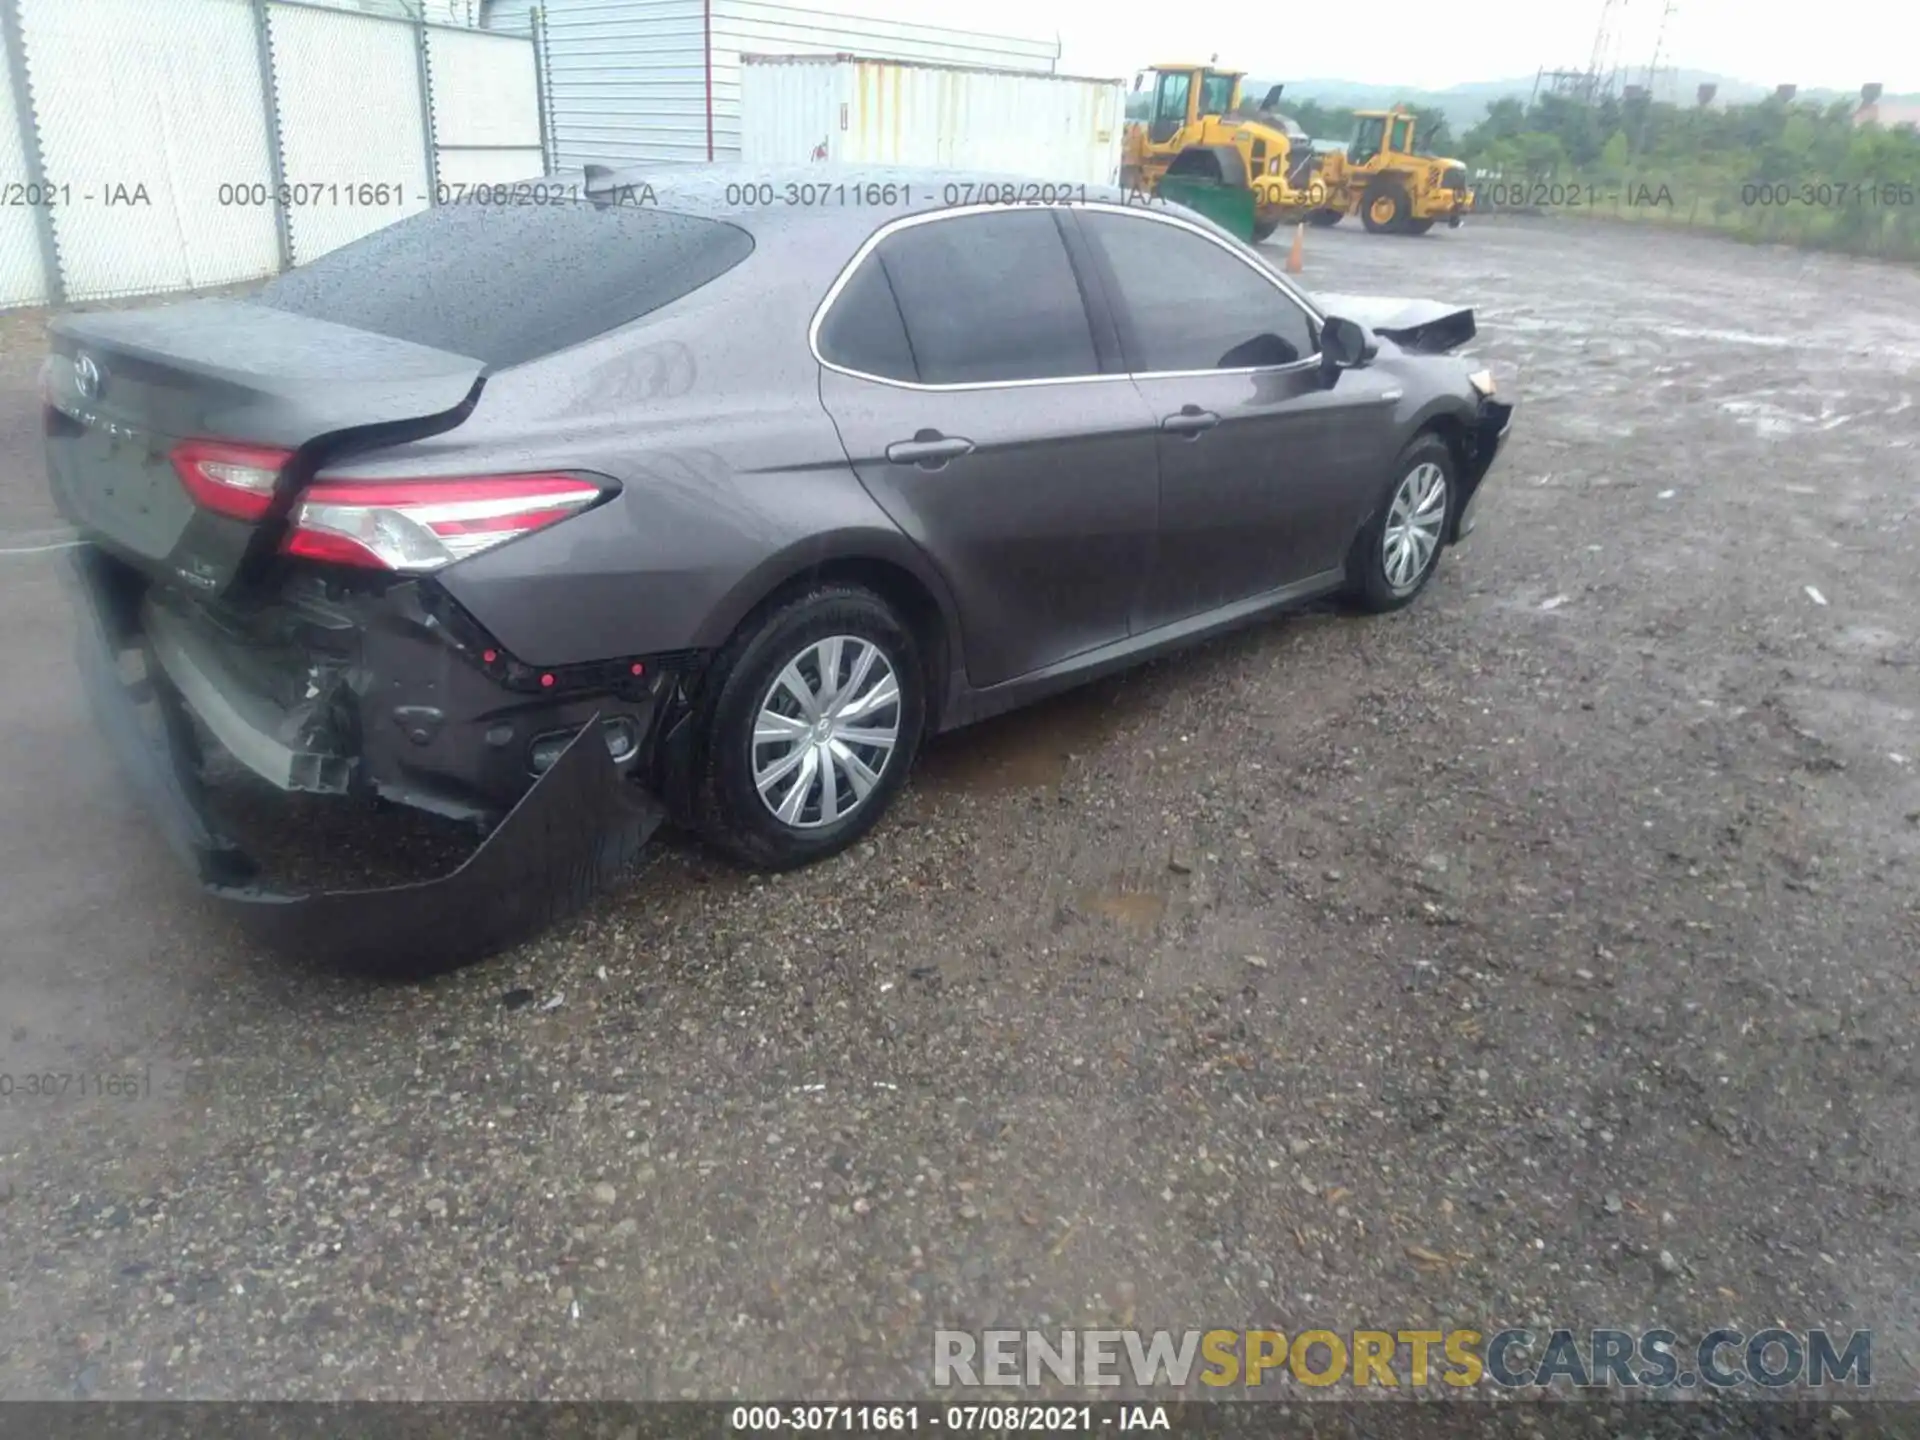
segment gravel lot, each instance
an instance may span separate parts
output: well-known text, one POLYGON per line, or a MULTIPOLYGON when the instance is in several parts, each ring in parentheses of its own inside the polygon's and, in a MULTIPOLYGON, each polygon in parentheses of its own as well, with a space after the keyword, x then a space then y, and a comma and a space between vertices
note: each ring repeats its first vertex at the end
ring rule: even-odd
POLYGON ((1379 621, 1304 614, 937 743, 895 817, 853 854, 784 878, 744 876, 684 841, 658 845, 634 880, 546 940, 426 986, 373 985, 250 952, 206 912, 102 761, 79 698, 53 554, 16 552, 51 539, 32 390, 39 318, 0 319, 0 714, 10 762, 0 777, 0 1069, 138 1073, 136 1097, 0 1101, 0 1397, 906 1397, 927 1391, 936 1325, 1365 1326, 1873 1327, 1876 1392, 1917 1395, 1916 873, 1920 871, 1920 276, 1872 264, 1608 226, 1492 221, 1414 241, 1309 233, 1309 286, 1469 300, 1519 417, 1471 538, 1414 610, 1379 621))

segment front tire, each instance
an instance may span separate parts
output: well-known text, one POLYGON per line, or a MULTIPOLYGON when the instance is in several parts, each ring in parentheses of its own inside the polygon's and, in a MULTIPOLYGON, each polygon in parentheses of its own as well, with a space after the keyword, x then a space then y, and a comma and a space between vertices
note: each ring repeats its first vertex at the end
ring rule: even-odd
POLYGON ((1309 212, 1306 218, 1308 223, 1317 227, 1330 227, 1338 224, 1345 214, 1342 210, 1335 208, 1321 208, 1309 212))
POLYGON ((1384 613, 1402 608, 1415 599, 1437 570, 1457 495, 1455 460, 1449 446, 1438 435, 1426 434, 1416 439, 1395 461, 1378 507, 1356 537, 1347 560, 1344 596, 1353 607, 1368 613, 1384 613))
POLYGON ((927 720, 927 687, 920 649, 912 632, 881 597, 856 585, 824 585, 785 601, 742 631, 716 658, 701 709, 701 743, 695 792, 696 826, 706 841, 748 867, 781 871, 823 859, 853 845, 872 828, 901 789, 927 720))
POLYGON ((1365 229, 1372 233, 1402 233, 1411 214, 1411 206, 1407 196, 1397 183, 1381 179, 1370 186, 1363 198, 1361 212, 1365 229))

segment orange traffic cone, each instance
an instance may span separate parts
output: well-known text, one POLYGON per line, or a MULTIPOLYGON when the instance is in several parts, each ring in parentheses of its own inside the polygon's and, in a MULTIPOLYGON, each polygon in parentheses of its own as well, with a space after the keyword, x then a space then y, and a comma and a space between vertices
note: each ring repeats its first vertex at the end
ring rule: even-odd
POLYGON ((1303 268, 1304 250, 1304 223, 1296 224, 1296 231, 1291 249, 1285 265, 1286 272, 1290 274, 1300 274, 1303 268))

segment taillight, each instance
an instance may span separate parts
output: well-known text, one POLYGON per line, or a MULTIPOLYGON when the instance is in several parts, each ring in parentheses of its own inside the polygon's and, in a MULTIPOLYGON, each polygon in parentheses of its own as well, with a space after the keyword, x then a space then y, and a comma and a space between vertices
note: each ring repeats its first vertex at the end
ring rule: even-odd
POLYGON ((528 474, 485 477, 365 482, 319 480, 306 490, 292 516, 292 527, 284 547, 292 555, 365 568, 407 572, 430 571, 557 522, 599 501, 607 491, 580 476, 528 474))
POLYGON ((175 446, 168 456, 190 495, 203 508, 244 521, 261 519, 269 507, 280 471, 292 456, 292 451, 214 441, 186 440, 175 446))

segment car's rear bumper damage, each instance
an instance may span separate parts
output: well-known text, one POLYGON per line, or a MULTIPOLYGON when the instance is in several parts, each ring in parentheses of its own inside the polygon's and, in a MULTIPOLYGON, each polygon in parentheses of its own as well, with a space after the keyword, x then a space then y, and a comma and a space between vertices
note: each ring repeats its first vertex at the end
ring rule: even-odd
POLYGON ((140 798, 209 892, 270 941, 360 968, 429 970, 475 958, 548 927, 634 858, 666 814, 637 778, 652 773, 657 716, 675 690, 673 676, 649 673, 642 663, 539 673, 504 655, 429 588, 408 584, 356 599, 314 594, 238 616, 158 594, 101 550, 82 548, 72 557, 81 668, 99 723, 140 798), (210 805, 207 777, 223 760, 287 794, 398 804, 474 825, 486 834, 466 860, 441 877, 369 889, 276 888, 210 805))

